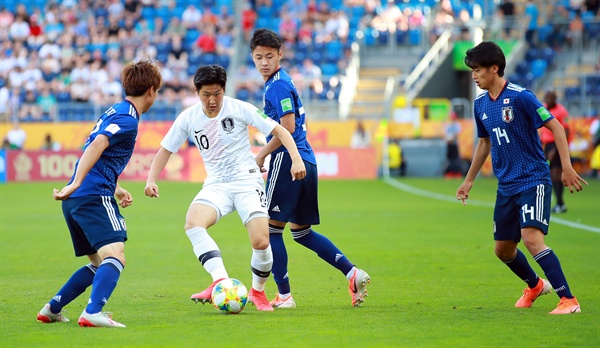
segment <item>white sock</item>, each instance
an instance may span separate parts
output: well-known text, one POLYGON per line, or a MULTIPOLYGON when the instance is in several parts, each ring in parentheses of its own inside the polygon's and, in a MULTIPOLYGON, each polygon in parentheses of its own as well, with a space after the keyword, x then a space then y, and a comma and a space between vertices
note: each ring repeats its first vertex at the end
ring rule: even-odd
POLYGON ((262 250, 253 249, 252 257, 251 261, 252 275, 253 278, 252 283, 252 288, 259 291, 264 291, 265 285, 269 277, 271 270, 273 262, 273 258, 272 251, 270 245, 266 249, 262 250))
POLYGON ((222 278, 229 278, 223 262, 220 251, 215 241, 210 237, 205 228, 199 227, 195 227, 185 231, 192 244, 194 253, 205 269, 211 275, 213 282, 222 278))
POLYGON ((351 280, 351 279, 354 274, 355 269, 356 271, 356 267, 354 267, 349 271, 350 272, 346 274, 346 278, 349 280, 351 280))

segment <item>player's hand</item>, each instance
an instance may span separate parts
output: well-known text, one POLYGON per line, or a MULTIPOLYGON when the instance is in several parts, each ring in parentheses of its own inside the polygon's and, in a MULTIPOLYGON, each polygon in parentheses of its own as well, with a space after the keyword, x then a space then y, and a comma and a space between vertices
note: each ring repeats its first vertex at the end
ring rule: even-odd
POLYGON ((294 161, 293 160, 291 169, 292 181, 296 180, 300 180, 304 178, 306 175, 306 169, 303 161, 301 160, 297 160, 299 161, 294 161))
POLYGON ((573 168, 566 168, 562 170, 561 178, 562 184, 567 187, 572 194, 574 188, 578 192, 583 190, 583 186, 582 183, 588 184, 583 178, 581 178, 573 168))
POLYGON ((264 157, 262 158, 258 156, 256 156, 255 161, 260 170, 261 173, 263 173, 267 172, 267 169, 265 168, 264 167, 265 158, 264 157))
POLYGON ((154 183, 146 183, 144 190, 145 195, 152 198, 153 197, 159 197, 159 190, 158 186, 154 183))
POLYGON ((54 188, 53 192, 53 196, 55 200, 65 200, 79 187, 72 184, 70 184, 61 189, 60 191, 55 188, 54 188))
POLYGON ((117 187, 115 191, 115 195, 116 197, 119 202, 119 206, 123 208, 125 208, 131 205, 133 201, 132 196, 129 192, 121 187, 117 187))
POLYGON ((469 197, 469 192, 472 187, 472 183, 468 182, 463 182, 456 192, 456 196, 457 200, 461 200, 464 206, 466 206, 466 201, 469 197))

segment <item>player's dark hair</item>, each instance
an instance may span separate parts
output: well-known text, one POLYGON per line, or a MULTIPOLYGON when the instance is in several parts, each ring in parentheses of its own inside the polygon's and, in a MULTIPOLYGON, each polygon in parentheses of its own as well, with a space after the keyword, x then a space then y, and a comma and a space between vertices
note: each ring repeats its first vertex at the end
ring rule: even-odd
POLYGON ((276 33, 269 29, 264 28, 260 28, 255 30, 252 37, 250 41, 250 48, 253 52, 257 46, 260 46, 274 48, 280 51, 282 44, 280 37, 276 33))
POLYGON ((488 68, 494 65, 498 65, 498 76, 503 77, 506 64, 505 56, 502 50, 495 42, 489 41, 484 41, 472 48, 467 50, 464 60, 465 65, 472 69, 479 68, 488 68))
POLYGON ((126 96, 136 97, 144 95, 153 86, 157 92, 162 84, 162 75, 158 66, 150 59, 142 59, 135 62, 132 62, 125 65, 121 73, 121 80, 124 92, 126 96))
POLYGON ((216 84, 220 85, 225 90, 227 79, 227 75, 226 70, 222 67, 218 65, 205 65, 201 66, 196 70, 193 81, 196 91, 198 91, 205 85, 212 85, 216 84))

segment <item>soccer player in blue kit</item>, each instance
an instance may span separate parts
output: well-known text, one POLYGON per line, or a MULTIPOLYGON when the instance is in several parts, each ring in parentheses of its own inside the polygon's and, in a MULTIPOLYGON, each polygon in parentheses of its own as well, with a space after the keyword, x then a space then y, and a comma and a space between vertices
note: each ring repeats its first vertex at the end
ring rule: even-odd
POLYGON ((155 101, 162 82, 161 73, 157 65, 147 59, 127 64, 123 69, 121 79, 125 95, 125 100, 107 109, 97 121, 84 146, 84 152, 76 164, 75 172, 68 185, 60 190, 54 189, 54 199, 62 201, 62 210, 71 235, 76 257, 86 255, 91 262, 77 270, 50 301, 38 313, 37 320, 45 323, 70 321, 62 315, 62 309, 81 294, 91 285, 92 289, 88 303, 78 320, 78 324, 83 327, 125 327, 102 310, 116 286, 121 273, 125 266, 124 243, 127 239, 126 225, 118 207, 126 208, 132 204, 132 195, 118 184, 117 180, 131 158, 137 137, 140 115, 148 111, 155 101))
POLYGON ((571 192, 583 190, 582 183, 588 184, 575 172, 571 164, 565 131, 561 125, 530 91, 503 79, 506 63, 504 53, 496 43, 485 41, 466 52, 465 63, 472 71, 472 76, 478 86, 485 91, 476 97, 474 104, 474 114, 479 140, 476 146, 471 166, 464 181, 457 190, 456 198, 465 204, 476 177, 491 151, 493 169, 498 181, 498 187, 493 219, 496 256, 527 284, 522 296, 514 306, 518 308, 529 308, 538 297, 554 290, 560 298, 558 306, 549 314, 567 314, 580 312, 579 302, 572 294, 557 256, 544 242, 549 227, 552 186, 549 167, 546 161, 537 129, 544 126, 553 132, 563 168, 562 182, 571 192), (516 247, 522 239, 529 252, 545 273, 548 281, 539 277, 529 264, 525 255, 516 247))
POLYGON ((267 197, 269 208, 269 225, 270 241, 273 254, 273 276, 278 288, 278 293, 271 303, 275 308, 295 308, 296 304, 291 295, 288 273, 288 257, 283 238, 283 230, 289 221, 293 240, 313 251, 325 261, 342 272, 348 280, 352 306, 359 306, 367 295, 366 286, 370 281, 369 274, 353 265, 348 259, 327 237, 314 231, 312 226, 320 223, 318 204, 318 180, 317 163, 312 149, 306 138, 306 116, 302 102, 290 76, 279 66, 282 57, 281 40, 275 32, 265 28, 255 30, 250 42, 250 46, 253 62, 265 81, 264 112, 269 117, 278 122, 292 134, 306 167, 306 177, 302 180, 290 181, 290 173, 291 160, 287 150, 282 146, 281 141, 271 135, 267 139, 268 143, 256 157, 257 164, 262 168, 266 157, 271 154, 269 171, 267 179, 267 197))

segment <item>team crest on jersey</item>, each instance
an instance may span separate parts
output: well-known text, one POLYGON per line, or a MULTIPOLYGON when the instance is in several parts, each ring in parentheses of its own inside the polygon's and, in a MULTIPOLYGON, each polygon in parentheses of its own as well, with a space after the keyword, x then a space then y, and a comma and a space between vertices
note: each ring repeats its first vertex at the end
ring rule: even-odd
POLYGON ((222 127, 225 132, 228 133, 232 133, 234 128, 234 122, 233 118, 229 117, 225 117, 221 122, 222 127))
POLYGON ((514 116, 512 107, 503 107, 502 110, 502 120, 506 123, 510 123, 514 118, 514 116))

